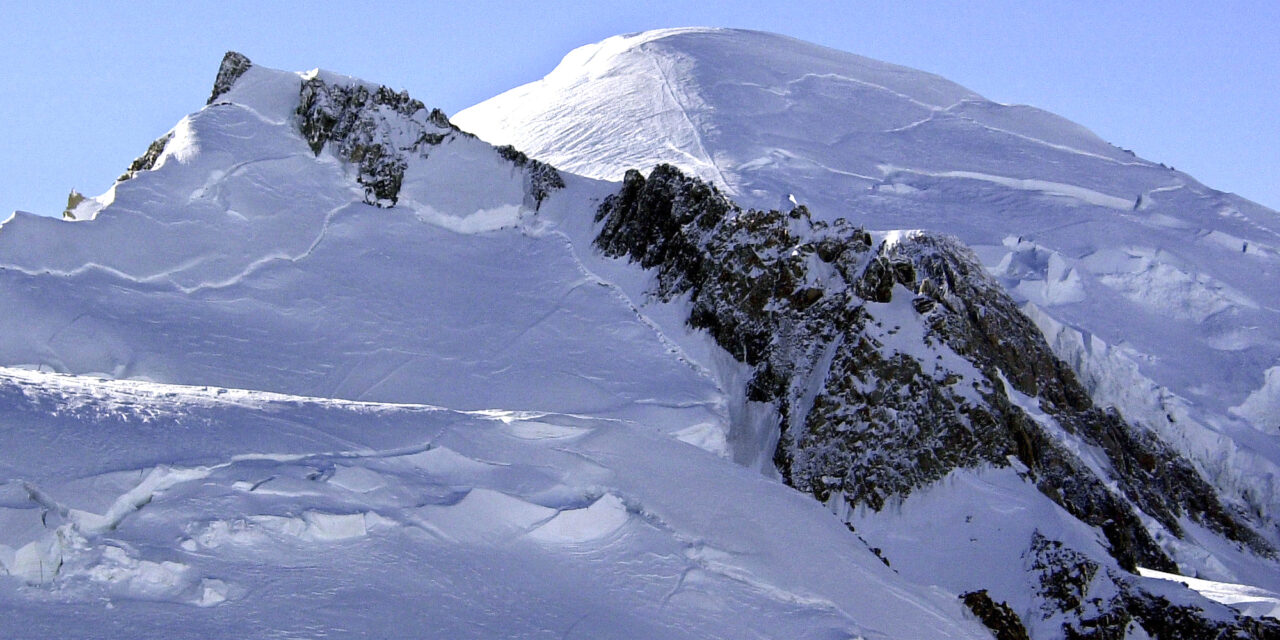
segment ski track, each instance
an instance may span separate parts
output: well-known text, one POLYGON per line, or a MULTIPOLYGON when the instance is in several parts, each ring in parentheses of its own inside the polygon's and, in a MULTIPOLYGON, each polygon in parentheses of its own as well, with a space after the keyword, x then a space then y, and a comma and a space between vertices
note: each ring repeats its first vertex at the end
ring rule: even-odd
POLYGON ((700 130, 689 115, 684 103, 680 99, 677 89, 672 85, 666 69, 662 65, 657 56, 652 53, 648 47, 641 45, 640 50, 647 54, 647 58, 661 80, 666 94, 681 115, 694 139, 702 158, 701 164, 711 167, 715 172, 718 179, 718 184, 721 188, 732 191, 731 182, 727 180, 706 147, 700 130))

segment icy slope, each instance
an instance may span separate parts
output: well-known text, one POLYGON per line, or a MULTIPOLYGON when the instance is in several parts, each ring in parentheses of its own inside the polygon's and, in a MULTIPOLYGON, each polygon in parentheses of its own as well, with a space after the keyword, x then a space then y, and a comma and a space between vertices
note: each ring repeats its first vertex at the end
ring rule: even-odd
POLYGON ((0 471, 0 567, 0 635, 7 637, 243 637, 328 635, 379 638, 525 637, 690 638, 792 637, 797 638, 982 638, 980 627, 962 620, 958 600, 906 584, 816 503, 729 461, 628 423, 560 414, 501 411, 462 412, 421 405, 385 405, 213 388, 97 380, 0 368, 0 431, 8 444, 0 471))
POLYGON ((1080 126, 1031 107, 996 104, 939 77, 770 34, 733 30, 689 28, 620 36, 574 50, 546 77, 463 111, 454 118, 460 126, 494 142, 511 143, 534 156, 575 172, 615 179, 625 171, 666 161, 720 186, 744 206, 789 209, 792 201, 807 205, 818 220, 844 216, 871 229, 927 229, 953 234, 969 245, 1036 319, 1060 357, 1070 363, 1098 402, 1116 406, 1130 419, 1150 426, 1187 453, 1226 491, 1273 518, 1280 510, 1280 437, 1275 418, 1280 392, 1280 215, 1261 206, 1205 187, 1183 174, 1107 144, 1080 126))

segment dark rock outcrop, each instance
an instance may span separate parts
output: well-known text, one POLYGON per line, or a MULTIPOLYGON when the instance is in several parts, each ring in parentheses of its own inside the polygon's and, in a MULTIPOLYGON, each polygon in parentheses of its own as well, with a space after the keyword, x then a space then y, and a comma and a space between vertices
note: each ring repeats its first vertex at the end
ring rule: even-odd
MULTIPOLYGON (((404 91, 396 92, 384 86, 372 87, 361 84, 335 84, 314 76, 301 84, 298 111, 300 131, 317 156, 327 147, 336 156, 356 166, 356 181, 364 188, 366 203, 381 207, 390 207, 397 203, 406 168, 412 157, 426 158, 431 149, 459 137, 474 137, 454 126, 440 109, 428 110, 422 102, 412 98, 404 91)), ((530 159, 508 146, 494 151, 525 171, 526 191, 536 209, 550 192, 564 186, 563 179, 553 167, 530 159)))
POLYGON ((1159 640, 1187 640, 1204 638, 1259 639, 1280 638, 1280 621, 1241 616, 1225 606, 1194 596, 1187 598, 1188 602, 1175 603, 1144 588, 1137 579, 1106 569, 1086 555, 1037 532, 1024 556, 1032 590, 1041 605, 1042 620, 1059 622, 1063 637, 1070 639, 1119 640, 1130 637, 1134 627, 1140 628, 1150 637, 1159 640))
POLYGON ((142 156, 139 157, 132 162, 126 172, 117 178, 117 182, 122 182, 131 179, 141 172, 153 169, 158 158, 164 151, 173 136, 172 131, 152 142, 142 156))
POLYGON ((965 604, 983 624, 994 633, 996 640, 1029 640, 1029 636, 1021 620, 1007 604, 1002 602, 997 603, 991 598, 986 590, 980 590, 962 594, 961 598, 965 604))
POLYGON ((566 187, 563 178, 553 166, 531 158, 508 144, 495 148, 500 156, 514 164, 518 167, 526 169, 525 180, 525 191, 533 201, 533 206, 535 210, 540 207, 544 199, 554 191, 566 187))
POLYGON ((234 84, 252 65, 249 59, 242 54, 229 50, 224 56, 217 74, 211 94, 206 104, 213 104, 217 99, 230 90, 234 84))
POLYGON ((442 115, 428 114, 424 105, 404 92, 396 92, 385 87, 373 89, 361 84, 349 85, 329 84, 316 76, 302 82, 298 110, 301 131, 314 153, 318 154, 330 143, 333 154, 357 166, 356 179, 364 188, 367 203, 382 207, 393 206, 397 202, 409 154, 425 154, 425 148, 441 143, 456 130, 439 124, 438 120, 448 121, 442 115), (388 116, 417 126, 408 136, 396 134, 385 122, 388 116))
POLYGON ((67 204, 62 213, 62 219, 75 220, 77 219, 74 213, 75 209, 87 198, 73 188, 68 195, 67 204))
MULTIPOLYGON (((990 380, 1002 376, 1013 389, 1038 401, 1039 409, 1050 415, 1072 437, 1102 450, 1111 466, 1110 478, 1118 483, 1125 497, 1175 535, 1183 534, 1178 519, 1183 515, 1266 556, 1274 554, 1265 540, 1246 525, 1247 516, 1224 505, 1193 465, 1148 430, 1126 422, 1115 410, 1096 407, 1069 367, 1057 358, 1030 319, 1025 316, 994 279, 987 275, 971 252, 954 240, 923 234, 908 242, 899 243, 884 251, 889 261, 905 261, 916 266, 921 281, 913 287, 931 301, 923 315, 933 333, 957 353, 972 361, 990 380)), ((1012 430, 1019 439, 1019 459, 1039 475, 1044 491, 1066 491, 1065 478, 1054 478, 1066 463, 1058 452, 1047 450, 1022 428, 1012 430)))

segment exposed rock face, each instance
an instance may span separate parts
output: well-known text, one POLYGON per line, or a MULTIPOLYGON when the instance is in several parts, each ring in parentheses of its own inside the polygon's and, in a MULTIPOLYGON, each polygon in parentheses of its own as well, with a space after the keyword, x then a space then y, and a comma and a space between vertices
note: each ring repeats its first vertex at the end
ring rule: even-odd
MULTIPOLYGON (((366 203, 381 207, 395 206, 410 156, 425 158, 432 147, 443 144, 458 136, 472 136, 456 128, 439 109, 427 110, 423 103, 410 97, 405 91, 396 92, 384 86, 373 88, 360 84, 335 84, 313 76, 301 85, 298 112, 302 134, 317 155, 328 145, 333 154, 356 166, 356 180, 364 187, 366 203)), ((518 166, 526 169, 526 188, 536 208, 551 190, 564 187, 563 180, 555 169, 510 148, 498 148, 497 153, 518 166)))
MULTIPOLYGON (((653 295, 666 301, 687 294, 690 306, 689 326, 706 330, 723 349, 755 370, 746 392, 751 400, 773 403, 782 419, 775 463, 786 482, 828 504, 836 500, 877 509, 960 468, 1022 464, 1024 477, 1075 517, 1102 531, 1119 566, 1176 569, 1139 518, 1145 512, 1176 536, 1182 534, 1177 518, 1186 516, 1265 555, 1273 553, 1241 516, 1225 506, 1190 464, 1152 434, 1129 426, 1117 412, 1096 408, 1066 365, 1054 357, 1039 331, 964 246, 949 237, 920 233, 892 235, 879 242, 845 221, 813 222, 802 206, 789 212, 741 210, 712 187, 661 164, 647 178, 630 170, 619 192, 601 203, 596 219, 603 224, 595 243, 607 256, 626 257, 657 273, 653 295), (1103 450, 1110 468, 1097 472, 1064 445, 1074 440, 1103 450)), ((1044 561, 1055 567, 1075 567, 1066 574, 1051 573, 1054 589, 1040 595, 1052 610, 1082 616, 1083 586, 1061 578, 1074 574, 1086 586, 1101 566, 1085 557, 1091 565, 1052 558, 1044 561)))
POLYGON ((535 209, 539 207, 544 199, 553 191, 566 187, 563 179, 555 168, 543 162, 531 159, 527 155, 511 146, 507 145, 496 147, 497 151, 501 156, 519 167, 527 169, 525 184, 525 189, 534 202, 535 209))
POLYGON ((363 85, 348 86, 329 84, 319 78, 310 78, 302 84, 298 111, 302 133, 317 156, 327 144, 333 143, 332 153, 357 166, 357 181, 364 187, 367 203, 382 207, 394 206, 397 201, 406 166, 406 154, 426 155, 426 148, 440 143, 457 132, 439 110, 428 113, 422 103, 409 97, 407 92, 395 92, 383 86, 373 90, 363 85), (387 116, 415 126, 411 131, 397 130, 384 125, 387 116))
MULTIPOLYGON (((1232 540, 1249 545, 1257 553, 1270 556, 1273 552, 1264 540, 1244 524, 1246 517, 1223 506, 1212 488, 1183 457, 1149 431, 1129 424, 1116 411, 1096 407, 1067 365, 1055 357, 1039 331, 991 277, 987 275, 971 252, 954 240, 922 234, 882 251, 889 262, 913 264, 920 275, 919 295, 927 298, 923 315, 933 334, 976 365, 989 380, 1002 376, 1016 391, 1038 400, 1039 408, 1053 417, 1070 436, 1102 450, 1111 466, 1109 479, 1117 481, 1126 498, 1177 536, 1183 535, 1178 518, 1184 515, 1232 540)), ((1041 476, 1041 491, 1065 491, 1069 480, 1051 477, 1067 463, 1060 451, 1048 450, 1029 433, 1015 429, 1019 459, 1041 476)))
POLYGON ((212 104, 232 87, 237 79, 241 76, 252 66, 250 60, 241 53, 230 51, 225 54, 220 66, 210 97, 206 104, 212 104))
POLYGON ((1197 638, 1280 638, 1280 621, 1239 616, 1225 607, 1211 603, 1206 607, 1171 602, 1168 598, 1148 592, 1133 578, 1106 569, 1086 555, 1037 532, 1024 556, 1030 587, 1041 603, 1040 614, 1043 620, 1057 625, 1066 639, 1119 640, 1130 637, 1134 629, 1139 628, 1150 637, 1162 640, 1177 640, 1197 638))
POLYGON ((63 219, 73 220, 77 219, 73 211, 87 198, 74 189, 73 188, 68 195, 67 205, 62 213, 63 219))
POLYGON ((1087 595, 1102 566, 1084 554, 1064 546, 1060 541, 1050 539, 1037 531, 1033 536, 1030 546, 1023 556, 1028 574, 1032 577, 1032 588, 1041 604, 1041 612, 1046 619, 1062 613, 1073 613, 1083 616, 1087 595))
POLYGON ((1021 621, 1011 608, 1005 603, 996 603, 985 590, 963 593, 961 597, 965 604, 978 618, 985 626, 993 631, 997 640, 1030 640, 1027 632, 1021 621))
POLYGON ((140 172, 151 170, 173 136, 171 132, 153 141, 143 155, 134 160, 124 174, 117 178, 118 183, 124 181, 131 179, 140 172))

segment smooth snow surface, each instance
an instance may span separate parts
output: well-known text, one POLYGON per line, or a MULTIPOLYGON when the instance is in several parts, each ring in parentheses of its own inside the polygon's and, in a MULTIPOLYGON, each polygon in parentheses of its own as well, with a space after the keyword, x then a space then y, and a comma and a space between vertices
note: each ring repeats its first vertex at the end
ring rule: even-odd
POLYGON ((970 246, 1015 296, 1026 302, 1060 357, 1072 364, 1099 403, 1117 406, 1128 419, 1152 427, 1192 458, 1231 499, 1274 520, 1280 512, 1280 382, 1280 215, 1255 203, 1205 187, 1189 176, 1108 144, 1080 126, 1033 107, 997 104, 937 76, 770 34, 726 29, 684 28, 614 37, 573 51, 545 77, 465 110, 454 118, 459 125, 493 142, 513 144, 533 156, 589 176, 618 179, 628 167, 644 170, 665 161, 715 183, 745 206, 788 209, 795 203, 807 205, 817 218, 845 217, 870 229, 922 228, 954 234, 970 246))

